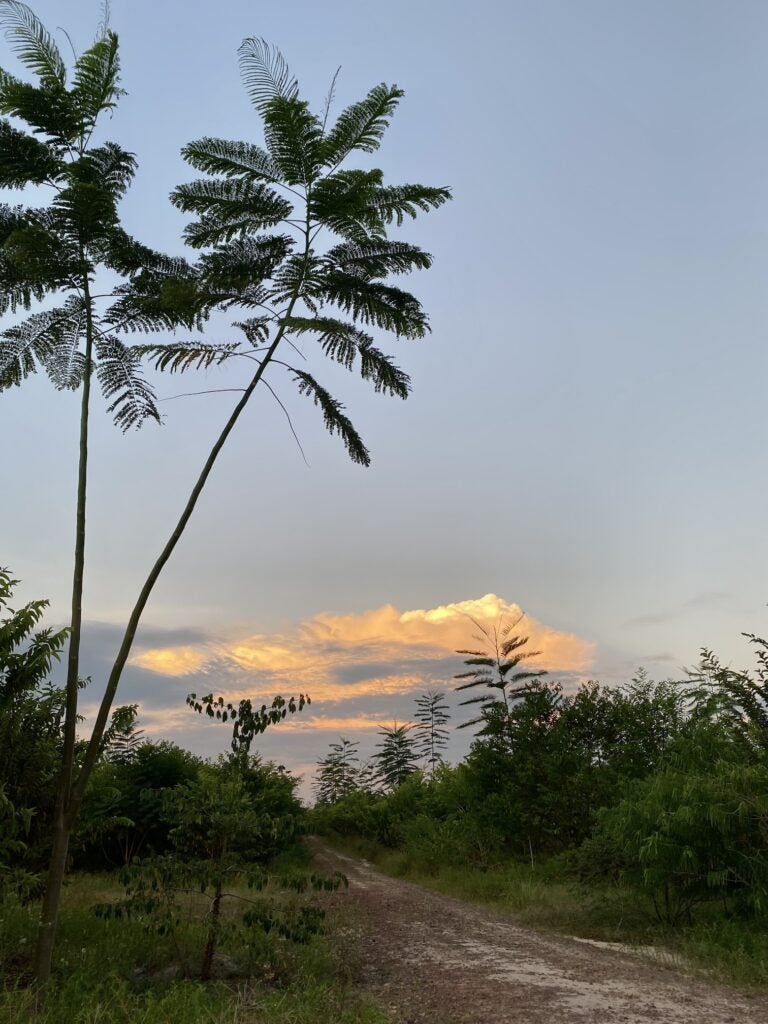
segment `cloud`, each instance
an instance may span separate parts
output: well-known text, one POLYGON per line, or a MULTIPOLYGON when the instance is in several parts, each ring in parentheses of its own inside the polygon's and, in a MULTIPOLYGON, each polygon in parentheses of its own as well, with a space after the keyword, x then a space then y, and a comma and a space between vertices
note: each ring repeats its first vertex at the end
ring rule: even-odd
POLYGON ((446 685, 459 665, 456 650, 475 647, 483 640, 473 636, 483 630, 491 632, 503 623, 517 623, 515 631, 530 636, 529 650, 539 652, 530 664, 554 672, 583 672, 593 661, 593 646, 572 634, 555 629, 524 615, 518 606, 490 593, 480 598, 423 609, 401 611, 389 604, 357 614, 320 613, 299 624, 293 631, 283 634, 240 636, 223 642, 201 637, 201 643, 160 645, 143 650, 131 659, 132 666, 170 677, 211 676, 232 699, 247 696, 262 699, 276 692, 309 692, 315 703, 335 704, 361 698, 374 698, 413 693, 434 684, 446 685))
POLYGON ((132 658, 132 665, 168 676, 183 676, 202 669, 207 659, 203 650, 198 650, 191 646, 180 646, 178 647, 156 648, 145 651, 132 658))

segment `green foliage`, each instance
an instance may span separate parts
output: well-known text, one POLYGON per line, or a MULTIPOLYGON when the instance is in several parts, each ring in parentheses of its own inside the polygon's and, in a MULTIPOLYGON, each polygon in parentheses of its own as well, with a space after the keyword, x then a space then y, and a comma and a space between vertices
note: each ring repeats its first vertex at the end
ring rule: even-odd
POLYGON ((417 723, 416 751, 424 761, 428 772, 432 777, 444 760, 441 752, 447 745, 449 734, 444 727, 450 719, 449 708, 445 701, 445 694, 440 691, 429 691, 416 699, 417 710, 415 716, 417 723))
POLYGON ((247 754, 254 738, 262 733, 271 725, 275 725, 284 720, 288 714, 295 714, 311 703, 310 696, 303 694, 286 700, 279 695, 274 698, 271 705, 264 704, 259 708, 254 708, 251 699, 241 699, 237 706, 221 697, 210 694, 198 698, 193 692, 186 697, 186 704, 196 712, 225 723, 229 721, 233 723, 233 731, 231 745, 233 752, 247 754))
MULTIPOLYGON (((95 909, 100 916, 119 919, 140 916, 156 934, 173 936, 182 924, 179 894, 196 893, 206 904, 207 931, 200 970, 202 980, 210 978, 216 950, 227 931, 258 927, 265 934, 273 932, 292 942, 307 943, 322 930, 324 912, 313 904, 277 908, 264 898, 247 897, 235 890, 241 885, 261 893, 269 885, 269 877, 251 855, 265 833, 274 841, 280 829, 283 845, 296 818, 278 818, 264 813, 253 799, 244 777, 244 771, 253 773, 262 766, 231 758, 215 768, 203 766, 197 778, 176 788, 169 795, 176 824, 171 831, 174 855, 132 864, 121 875, 127 892, 124 900, 100 905, 95 909), (246 911, 236 920, 222 915, 222 903, 233 900, 246 905, 246 911)), ((344 880, 340 875, 331 878, 294 874, 279 878, 281 887, 300 893, 311 891, 335 891, 344 880)))
POLYGON ((463 681, 456 688, 459 692, 480 687, 481 692, 461 702, 462 706, 476 706, 477 714, 471 719, 459 725, 460 729, 482 724, 480 735, 497 734, 507 726, 511 707, 514 701, 525 694, 527 681, 546 674, 545 670, 533 671, 515 671, 523 661, 538 656, 539 652, 524 651, 530 638, 516 635, 513 631, 520 622, 522 615, 513 623, 508 623, 488 629, 476 620, 472 620, 479 633, 473 637, 481 645, 479 649, 458 651, 457 653, 471 656, 463 662, 469 669, 453 677, 463 681))
MULTIPOLYGON (((24 1024, 32 1019, 44 1024, 98 1021, 102 1024, 238 1024, 245 1020, 273 1024, 384 1024, 385 1018, 344 981, 328 938, 318 934, 305 944, 283 939, 274 928, 268 933, 258 926, 224 929, 220 957, 214 961, 214 980, 204 984, 193 976, 199 972, 199 954, 207 936, 203 897, 180 894, 181 923, 174 935, 158 935, 141 915, 117 918, 95 916, 93 906, 121 898, 124 891, 114 876, 77 874, 66 889, 53 977, 44 1005, 37 1004, 34 989, 23 986, 36 922, 32 908, 5 901, 0 911, 0 1019, 6 1024, 24 1024)), ((321 906, 326 897, 320 893, 280 892, 278 880, 257 896, 279 913, 312 900, 321 906)), ((241 894, 252 895, 246 887, 241 894)))
POLYGON ((199 326, 208 307, 200 292, 168 288, 174 282, 194 285, 195 271, 182 260, 171 261, 132 240, 119 225, 118 207, 136 172, 136 158, 113 141, 92 147, 91 134, 100 116, 113 110, 120 96, 117 36, 107 28, 83 54, 76 58, 69 88, 65 64, 52 37, 27 5, 6 0, 0 6, 0 21, 16 54, 40 82, 34 87, 0 70, 0 112, 18 120, 25 128, 0 120, 0 187, 19 189, 30 186, 51 188, 51 202, 44 208, 3 206, 0 231, 0 313, 62 292, 70 293, 63 306, 38 312, 0 333, 0 390, 17 385, 40 368, 46 372, 57 389, 78 389, 94 363, 98 379, 117 425, 124 430, 160 417, 152 390, 142 375, 137 354, 118 336, 127 331, 199 326), (126 280, 111 289, 112 303, 100 308, 90 298, 90 287, 100 267, 118 273, 126 280), (157 303, 161 288, 165 301, 157 303))
POLYGON ((731 900, 733 905, 765 917, 768 909, 768 765, 744 757, 743 751, 711 723, 701 723, 675 744, 666 767, 634 785, 617 805, 601 812, 597 831, 582 853, 582 863, 596 853, 623 878, 648 891, 659 919, 671 925, 690 919, 693 906, 711 900, 731 900))
POLYGON ((418 771, 418 758, 415 739, 412 735, 412 726, 394 724, 390 727, 384 727, 376 733, 383 739, 377 745, 377 751, 373 756, 376 780, 386 790, 392 790, 403 784, 408 777, 418 771))
POLYGON ((358 743, 341 737, 339 742, 330 744, 330 752, 318 762, 318 768, 315 788, 318 804, 334 804, 354 791, 358 786, 358 743))
POLYGON ((33 876, 39 871, 55 802, 55 783, 60 757, 64 694, 49 683, 50 672, 66 641, 67 631, 38 628, 49 602, 43 600, 33 601, 15 610, 10 604, 17 583, 6 569, 0 568, 0 739, 0 788, 3 822, 0 832, 0 871, 7 887, 15 876, 26 893, 34 891, 33 876))
POLYGON ((449 190, 415 185, 384 186, 382 171, 340 167, 351 154, 375 152, 403 93, 397 86, 376 85, 365 99, 345 109, 332 127, 311 111, 281 54, 261 39, 248 38, 239 50, 243 83, 264 125, 264 145, 206 137, 190 143, 182 152, 189 163, 207 176, 178 186, 171 197, 178 209, 198 216, 184 231, 188 244, 209 250, 200 257, 201 283, 221 305, 263 309, 257 347, 244 355, 259 363, 254 382, 271 362, 286 369, 300 394, 308 395, 321 411, 327 430, 340 436, 352 461, 368 466, 369 453, 342 404, 309 369, 275 359, 276 350, 305 335, 315 336, 323 353, 351 370, 356 366, 377 392, 407 398, 411 381, 368 332, 373 329, 407 338, 422 338, 428 331, 427 319, 417 298, 389 283, 388 277, 430 267, 432 258, 415 245, 388 238, 388 225, 441 206, 450 198, 449 190), (321 253, 317 248, 318 239, 328 234, 339 236, 321 253), (263 234, 268 228, 280 228, 279 234, 263 234))

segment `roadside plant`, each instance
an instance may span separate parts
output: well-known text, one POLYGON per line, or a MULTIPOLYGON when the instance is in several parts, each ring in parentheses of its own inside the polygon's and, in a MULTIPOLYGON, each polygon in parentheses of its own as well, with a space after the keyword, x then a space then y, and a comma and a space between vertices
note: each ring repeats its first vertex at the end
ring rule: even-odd
POLYGON ((418 772, 418 755, 412 726, 394 724, 390 727, 384 727, 377 733, 383 740, 376 745, 378 751, 372 756, 375 763, 375 779, 384 790, 395 790, 408 778, 418 772))
POLYGON ((528 637, 519 635, 514 632, 523 617, 522 613, 515 621, 488 628, 475 620, 471 620, 479 632, 472 638, 478 641, 479 648, 457 650, 458 654, 470 655, 464 662, 468 670, 453 677, 462 681, 455 689, 460 692, 477 689, 481 691, 461 702, 461 706, 471 706, 476 713, 473 718, 459 724, 459 729, 481 725, 478 735, 482 736, 503 731, 512 739, 510 712, 513 703, 525 694, 528 681, 546 675, 546 670, 517 670, 522 662, 538 656, 540 652, 527 651, 528 637))
POLYGON ((341 737, 339 742, 331 743, 329 753, 319 761, 316 779, 314 786, 318 803, 332 804, 345 797, 357 788, 359 771, 358 743, 341 737))
POLYGON ((200 910, 191 912, 205 921, 205 942, 200 954, 198 976, 204 981, 210 980, 217 950, 224 938, 235 939, 237 945, 244 946, 244 929, 256 928, 267 934, 273 932, 284 939, 304 944, 323 931, 324 911, 315 902, 276 901, 274 888, 298 894, 336 890, 345 881, 342 875, 326 876, 284 873, 274 878, 262 867, 251 863, 244 853, 252 847, 265 823, 238 774, 211 768, 203 769, 197 779, 177 788, 168 796, 174 805, 173 854, 132 865, 121 874, 126 894, 123 900, 96 906, 98 916, 115 918, 139 916, 151 931, 174 939, 186 916, 181 901, 196 903, 200 910), (239 916, 224 914, 224 904, 230 902, 243 908, 239 916))
POLYGON ((429 691, 416 698, 417 711, 415 716, 417 723, 416 750, 424 762, 429 776, 433 778, 438 767, 445 762, 441 752, 447 747, 449 732, 444 727, 450 719, 449 707, 445 702, 445 694, 440 691, 429 691))

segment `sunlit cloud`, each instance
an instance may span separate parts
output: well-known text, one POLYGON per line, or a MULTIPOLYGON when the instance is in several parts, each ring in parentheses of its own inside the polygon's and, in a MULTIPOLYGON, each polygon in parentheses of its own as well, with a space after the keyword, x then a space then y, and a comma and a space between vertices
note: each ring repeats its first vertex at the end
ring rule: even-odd
POLYGON ((131 664, 167 676, 181 676, 196 672, 204 667, 208 656, 203 650, 188 646, 177 647, 155 648, 144 651, 131 658, 131 664))
POLYGON ((362 698, 413 693, 435 682, 430 664, 442 663, 442 685, 450 685, 451 671, 445 672, 445 663, 457 650, 479 646, 475 634, 512 622, 516 632, 530 636, 529 650, 540 652, 529 664, 554 672, 582 673, 593 661, 594 646, 572 634, 549 627, 524 614, 518 606, 490 593, 480 598, 423 609, 401 611, 390 604, 357 614, 321 613, 299 624, 292 632, 278 635, 257 634, 217 643, 149 648, 136 656, 131 664, 167 676, 193 676, 208 672, 231 697, 246 696, 264 698, 276 692, 310 692, 315 703, 332 704, 362 698))

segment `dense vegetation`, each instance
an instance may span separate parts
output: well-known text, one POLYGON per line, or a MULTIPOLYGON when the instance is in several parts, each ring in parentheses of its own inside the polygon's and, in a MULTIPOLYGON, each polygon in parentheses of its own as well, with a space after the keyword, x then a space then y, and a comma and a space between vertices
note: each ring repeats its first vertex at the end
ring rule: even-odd
MULTIPOLYGON (((485 687, 475 701, 477 735, 463 763, 409 771, 399 780, 386 771, 347 772, 344 790, 323 787, 328 761, 321 762, 313 827, 391 867, 460 894, 475 894, 517 907, 522 890, 544 882, 559 892, 564 906, 602 904, 599 913, 563 913, 563 926, 603 937, 682 940, 686 929, 707 929, 709 949, 738 935, 745 948, 756 946, 754 965, 768 948, 768 668, 765 641, 750 637, 758 652, 757 672, 733 672, 705 651, 700 671, 683 683, 653 682, 643 674, 622 688, 586 683, 574 693, 519 668, 526 638, 500 632, 492 637, 491 650, 470 652, 469 671, 458 676, 462 689, 469 673, 485 687)), ((745 967, 744 974, 754 981, 767 979, 745 967)), ((546 912, 541 924, 558 920, 546 912)))

